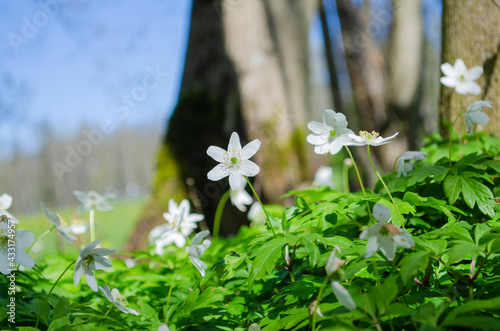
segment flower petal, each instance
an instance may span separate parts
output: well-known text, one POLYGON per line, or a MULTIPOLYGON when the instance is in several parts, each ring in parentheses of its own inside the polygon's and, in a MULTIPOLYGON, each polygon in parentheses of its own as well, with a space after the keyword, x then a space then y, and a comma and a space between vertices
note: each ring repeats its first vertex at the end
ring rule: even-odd
POLYGON ((78 256, 74 266, 74 276, 73 274, 74 282, 74 286, 77 287, 81 277, 83 273, 83 261, 80 256, 78 256))
POLYGON ((395 256, 396 244, 392 239, 392 235, 386 235, 384 236, 379 236, 379 247, 381 252, 386 256, 388 260, 393 261, 395 256))
POLYGON ((7 275, 11 272, 8 270, 13 268, 9 266, 9 262, 7 252, 7 250, 0 250, 0 271, 2 274, 7 275))
POLYGON ((479 78, 483 73, 484 71, 483 67, 479 66, 476 66, 468 70, 467 78, 471 80, 475 80, 479 78))
POLYGON ((318 145, 314 147, 314 151, 316 154, 323 155, 328 153, 329 151, 329 145, 330 144, 326 143, 322 145, 318 145))
POLYGON ((474 111, 476 112, 468 112, 467 115, 473 124, 474 123, 479 124, 485 126, 483 125, 487 125, 489 122, 489 118, 485 113, 478 111, 474 111))
POLYGON ((207 150, 207 154, 211 157, 216 161, 218 162, 222 162, 222 159, 223 157, 226 152, 225 150, 219 147, 215 146, 210 146, 207 150))
POLYGON ((441 65, 441 71, 442 71, 444 75, 453 77, 455 73, 455 69, 454 68, 451 64, 447 63, 445 63, 441 65))
POLYGON ((314 121, 310 121, 307 125, 307 126, 313 133, 318 134, 323 134, 326 132, 324 124, 319 122, 314 121))
POLYGON ((447 87, 453 88, 457 85, 457 81, 456 79, 451 77, 445 76, 446 77, 441 77, 440 80, 441 84, 442 84, 447 87))
POLYGON ((87 267, 83 267, 84 272, 84 276, 90 288, 95 292, 99 291, 98 290, 96 278, 92 271, 88 268, 87 267))
POLYGON ((34 234, 29 231, 25 230, 17 230, 15 236, 16 234, 16 249, 21 249, 30 246, 34 241, 34 234))
POLYGON ((335 139, 329 146, 329 150, 330 154, 334 155, 340 151, 344 145, 343 144, 341 140, 337 139, 335 139))
POLYGON ((233 150, 237 150, 237 151, 241 150, 241 145, 239 135, 235 132, 234 131, 231 135, 228 147, 228 152, 232 151, 233 150))
POLYGON ((388 207, 387 207, 381 203, 376 203, 373 208, 373 217, 379 221, 380 222, 385 223, 390 219, 392 215, 388 207))
POLYGON ((341 284, 337 281, 332 281, 334 282, 331 282, 333 292, 338 301, 345 307, 351 311, 356 309, 356 306, 351 296, 346 288, 341 284))
POLYGON ((258 139, 256 139, 254 140, 243 147, 242 152, 242 158, 244 159, 248 159, 252 157, 259 149, 261 145, 261 141, 258 139))
POLYGON ((377 236, 371 236, 368 241, 367 246, 367 253, 365 254, 365 258, 368 258, 372 256, 378 250, 379 246, 379 241, 377 236))
POLYGON ((322 145, 328 143, 328 140, 322 135, 315 134, 311 134, 307 136, 307 142, 308 142, 313 145, 322 145))
POLYGON ((18 249, 16 252, 15 262, 27 268, 33 268, 35 264, 34 260, 23 250, 18 249))
MULTIPOLYGON (((229 176, 229 180, 230 188, 233 190, 237 190, 241 185, 241 174, 239 173, 235 174, 230 174, 229 176)), ((252 161, 248 161, 246 162, 250 162, 252 161)))
POLYGON ((221 164, 220 164, 216 166, 207 174, 208 179, 213 181, 217 181, 227 176, 228 174, 225 167, 221 164))
MULTIPOLYGON (((243 160, 240 165, 241 169, 241 175, 248 176, 252 177, 257 175, 260 171, 260 167, 258 165, 251 161, 247 160, 243 160)), ((235 189, 239 188, 239 187, 241 183, 239 183, 237 188, 235 189)), ((231 188, 234 189, 232 185, 231 184, 231 188)), ((241 181, 241 178, 238 179, 241 181)))
POLYGON ((412 237, 406 230, 402 229, 400 229, 400 233, 393 236, 393 239, 396 244, 402 247, 407 248, 412 248, 416 245, 412 237))

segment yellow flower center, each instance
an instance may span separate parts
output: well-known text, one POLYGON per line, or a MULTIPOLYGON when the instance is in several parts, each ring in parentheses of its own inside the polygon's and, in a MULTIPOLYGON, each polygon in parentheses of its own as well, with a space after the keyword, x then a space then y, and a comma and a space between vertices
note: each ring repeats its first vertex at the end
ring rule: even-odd
POLYGON ((330 131, 330 135, 331 137, 335 137, 337 134, 337 133, 334 129, 330 131))
POLYGON ((225 171, 229 174, 239 170, 240 169, 240 165, 242 161, 242 155, 241 150, 236 150, 232 149, 234 150, 229 150, 223 155, 222 162, 225 168, 225 171))
POLYGON ((385 224, 384 226, 382 226, 380 230, 380 234, 383 236, 385 236, 389 235, 389 230, 385 224))
POLYGON ((373 142, 379 137, 379 133, 375 131, 370 132, 361 130, 359 133, 360 137, 366 142, 373 142))

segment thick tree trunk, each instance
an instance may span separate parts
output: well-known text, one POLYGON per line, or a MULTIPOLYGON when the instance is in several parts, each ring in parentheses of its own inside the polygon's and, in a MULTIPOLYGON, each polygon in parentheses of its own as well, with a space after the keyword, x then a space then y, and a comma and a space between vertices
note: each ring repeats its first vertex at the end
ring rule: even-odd
MULTIPOLYGON (((255 179, 257 188, 270 201, 276 202, 279 196, 299 182, 307 171, 305 131, 306 113, 309 104, 308 57, 308 33, 311 16, 316 7, 316 1, 270 1, 265 0, 237 1, 219 1, 193 0, 189 40, 179 100, 170 121, 162 150, 159 152, 155 188, 148 210, 138 225, 128 245, 129 251, 145 245, 143 239, 154 225, 162 222, 161 216, 169 199, 176 195, 178 199, 189 196, 198 213, 204 213, 208 227, 212 229, 215 210, 222 194, 229 189, 228 181, 210 182, 207 178, 207 172, 217 164, 206 153, 208 146, 214 145, 226 148, 231 132, 238 131, 243 145, 250 140, 257 138, 262 141, 262 147, 253 159, 262 169, 255 179)), ((245 215, 237 210, 228 203, 224 211, 221 229, 221 235, 235 233, 246 220, 245 215)))
MULTIPOLYGON (((479 100, 493 101, 493 108, 484 110, 490 118, 489 124, 485 127, 480 129, 497 135, 500 130, 500 113, 498 109, 500 104, 500 8, 497 1, 487 0, 464 0, 460 1, 450 0, 443 0, 442 63, 449 63, 453 65, 456 59, 461 58, 468 68, 478 65, 484 67, 484 74, 476 81, 483 90, 480 96, 468 95, 462 96, 462 110, 467 108, 473 102, 479 100)), ((460 111, 460 96, 451 88, 441 86, 440 112, 442 121, 452 122, 460 111)), ((455 129, 460 133, 466 132, 462 121, 458 121, 455 129)), ((449 135, 447 126, 443 125, 442 130, 445 135, 449 135)))

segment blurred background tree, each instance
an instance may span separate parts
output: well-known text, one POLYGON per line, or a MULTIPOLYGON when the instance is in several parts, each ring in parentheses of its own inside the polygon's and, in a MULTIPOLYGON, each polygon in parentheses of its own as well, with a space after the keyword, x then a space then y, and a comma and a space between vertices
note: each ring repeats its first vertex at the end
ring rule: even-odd
MULTIPOLYGON (((493 102, 493 109, 484 111, 489 115, 490 121, 486 127, 479 129, 495 134, 500 133, 500 113, 498 109, 500 101, 500 2, 496 0, 487 0, 481 1, 467 0, 461 1, 443 0, 442 63, 449 63, 453 65, 456 59, 463 59, 468 69, 477 66, 483 67, 484 73, 476 82, 480 85, 482 92, 479 96, 469 95, 462 96, 463 109, 460 109, 460 97, 453 89, 444 87, 441 89, 440 110, 442 122, 442 132, 448 136, 449 123, 453 122, 458 113, 466 108, 476 100, 487 100, 493 102)), ((458 121, 456 129, 460 132, 465 132, 463 121, 458 121)))

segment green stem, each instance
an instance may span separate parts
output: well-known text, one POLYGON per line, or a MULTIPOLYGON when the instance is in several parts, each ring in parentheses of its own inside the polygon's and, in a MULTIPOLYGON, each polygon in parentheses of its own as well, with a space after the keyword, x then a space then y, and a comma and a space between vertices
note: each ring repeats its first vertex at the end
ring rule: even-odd
POLYGON ((316 300, 316 306, 313 312, 312 319, 312 331, 315 331, 316 326, 316 322, 315 317, 316 319, 316 313, 319 308, 319 306, 322 295, 327 283, 328 283, 329 278, 330 277, 326 276, 318 293, 316 300))
POLYGON ((43 303, 40 307, 40 311, 39 312, 36 323, 35 328, 37 328, 39 323, 40 317, 42 313, 44 307, 48 300, 48 299, 50 296, 55 287, 62 277, 66 272, 76 261, 77 260, 73 261, 72 261, 61 274, 52 287, 46 297, 43 303))
MULTIPOLYGON (((352 154, 349 149, 348 146, 344 146, 346 149, 353 163, 354 168, 358 178, 363 194, 365 198, 367 197, 363 183, 361 178, 360 173, 357 166, 352 154)), ((368 202, 366 202, 367 210, 370 220, 373 220, 372 214, 368 202)))
POLYGON ((452 161, 451 157, 452 151, 452 138, 454 127, 455 126, 457 121, 460 117, 462 115, 467 111, 461 111, 456 117, 454 120, 452 125, 450 129, 449 146, 449 166, 451 169, 452 165, 452 161))
POLYGON ((344 161, 343 165, 342 170, 343 192, 350 193, 349 180, 349 175, 348 177, 349 171, 348 173, 349 167, 344 161))
POLYGON ((376 278, 376 282, 378 287, 380 287, 380 281, 379 277, 378 268, 376 257, 374 254, 372 257, 372 261, 374 269, 374 274, 376 278))
POLYGON ((176 280, 180 272, 185 264, 189 258, 189 256, 187 256, 179 268, 176 274, 175 275, 168 292, 167 301, 165 308, 165 324, 169 323, 168 322, 168 311, 169 303, 173 287, 176 280))
POLYGON ((273 235, 276 239, 276 234, 273 227, 268 213, 256 192, 254 189, 253 185, 252 185, 247 176, 244 176, 248 183, 253 193, 257 199, 261 206, 266 216, 266 221, 267 219, 268 224, 271 229, 273 233, 273 235))
POLYGON ((370 152, 370 145, 367 145, 367 149, 369 160, 371 164, 374 171, 383 185, 387 192, 398 214, 400 218, 401 224, 404 230, 405 227, 404 224, 404 219, 401 214, 396 204, 394 199, 391 194, 385 182, 377 170, 372 160, 370 152))
POLYGON ((28 253, 29 253, 33 246, 41 239, 48 234, 57 227, 53 226, 51 228, 46 231, 41 235, 30 245, 26 251, 28 253))
POLYGON ((94 214, 95 212, 93 208, 91 209, 90 210, 89 218, 90 228, 90 232, 91 242, 94 242, 95 240, 95 227, 94 214))
MULTIPOLYGON (((113 308, 113 304, 108 310, 103 317, 104 318, 107 316, 112 309, 113 308)), ((101 327, 102 323, 101 324, 100 322, 99 327, 101 327)))
POLYGON ((230 196, 230 191, 226 191, 223 195, 220 200, 217 207, 214 219, 214 224, 212 237, 212 241, 214 242, 218 239, 222 214, 224 208, 230 196))

